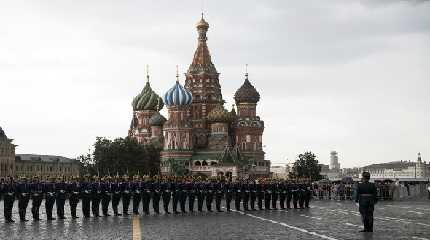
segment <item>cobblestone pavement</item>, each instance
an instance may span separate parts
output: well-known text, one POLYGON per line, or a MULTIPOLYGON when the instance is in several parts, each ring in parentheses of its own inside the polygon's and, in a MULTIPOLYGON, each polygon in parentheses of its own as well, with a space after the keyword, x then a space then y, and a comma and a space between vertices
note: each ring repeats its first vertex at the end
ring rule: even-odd
MULTIPOLYGON (((156 215, 152 213, 148 216, 105 217, 85 219, 81 218, 75 220, 71 219, 35 222, 31 221, 23 223, 19 222, 15 201, 14 218, 18 222, 11 224, 4 223, 4 218, 0 216, 0 239, 131 239, 135 238, 146 239, 185 239, 189 240, 206 239, 325 239, 333 240, 338 239, 373 239, 377 240, 390 239, 403 239, 430 240, 430 200, 422 200, 394 202, 393 201, 381 202, 377 205, 375 213, 375 230, 374 234, 366 233, 358 233, 362 228, 359 214, 356 205, 349 201, 312 201, 310 209, 282 211, 280 210, 219 213, 198 212, 175 215, 156 215)), ((31 203, 27 211, 27 218, 31 219, 30 209, 31 203)), ((42 203, 41 217, 46 220, 42 203)), ((0 212, 3 213, 3 204, 1 203, 0 212)), ((70 216, 67 210, 66 216, 70 216)))

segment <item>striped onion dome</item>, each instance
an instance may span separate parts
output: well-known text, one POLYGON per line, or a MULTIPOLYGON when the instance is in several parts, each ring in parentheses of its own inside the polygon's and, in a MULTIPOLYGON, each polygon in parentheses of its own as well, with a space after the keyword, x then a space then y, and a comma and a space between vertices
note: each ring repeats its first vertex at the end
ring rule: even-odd
POLYGON ((176 81, 175 85, 166 92, 164 96, 164 101, 165 103, 168 107, 173 106, 181 106, 190 105, 192 102, 192 96, 191 92, 184 88, 179 82, 180 81, 176 81))
POLYGON ((163 103, 162 98, 153 91, 150 85, 149 81, 147 81, 145 86, 140 94, 139 94, 133 99, 132 104, 133 110, 136 111, 152 110, 157 111, 162 109, 164 104, 163 103))

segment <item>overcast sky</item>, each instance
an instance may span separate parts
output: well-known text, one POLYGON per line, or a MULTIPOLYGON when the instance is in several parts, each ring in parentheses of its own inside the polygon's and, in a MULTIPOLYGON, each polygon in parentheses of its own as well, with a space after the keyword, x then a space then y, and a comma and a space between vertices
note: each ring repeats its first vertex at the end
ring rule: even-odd
POLYGON ((245 63, 249 64, 250 80, 262 95, 257 112, 265 122, 264 142, 267 159, 275 163, 285 163, 294 160, 298 154, 308 150, 316 153, 321 163, 329 163, 329 154, 333 149, 339 152, 341 167, 361 166, 366 164, 400 160, 415 160, 418 152, 422 152, 424 160, 430 160, 430 1, 359 1, 355 0, 303 1, 218 1, 137 1, 30 1, 3 1, 0 5, 0 125, 18 146, 16 153, 54 154, 74 157, 87 152, 98 135, 111 138, 126 136, 132 115, 131 101, 143 88, 145 80, 145 65, 149 63, 152 88, 161 96, 175 82, 175 65, 179 65, 181 72, 186 72, 197 44, 195 24, 199 19, 202 5, 209 25, 208 43, 214 63, 220 75, 223 96, 229 109, 233 101, 233 95, 244 79, 245 63))

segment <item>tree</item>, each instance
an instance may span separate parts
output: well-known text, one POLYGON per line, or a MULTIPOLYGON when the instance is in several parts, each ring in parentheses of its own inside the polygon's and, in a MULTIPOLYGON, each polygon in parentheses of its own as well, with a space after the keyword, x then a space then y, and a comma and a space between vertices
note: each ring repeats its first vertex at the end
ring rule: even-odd
POLYGON ((309 179, 312 181, 316 181, 322 179, 322 177, 320 174, 321 170, 321 166, 319 165, 315 155, 311 152, 306 152, 303 154, 299 154, 298 158, 295 162, 292 169, 292 174, 291 172, 290 177, 295 178, 302 178, 309 179))
POLYGON ((114 175, 118 174, 121 175, 125 174, 130 175, 138 174, 155 175, 159 173, 160 154, 161 148, 158 147, 151 144, 145 145, 140 144, 134 139, 126 137, 127 138, 117 138, 112 140, 102 137, 97 137, 92 154, 83 155, 79 157, 83 166, 83 173, 87 173, 104 176, 105 175, 114 175))

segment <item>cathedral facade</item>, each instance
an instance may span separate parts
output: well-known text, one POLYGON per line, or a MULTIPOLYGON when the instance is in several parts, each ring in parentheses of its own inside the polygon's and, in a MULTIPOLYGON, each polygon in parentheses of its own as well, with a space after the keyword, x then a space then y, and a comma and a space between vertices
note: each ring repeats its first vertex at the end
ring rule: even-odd
POLYGON ((203 174, 209 176, 217 176, 221 175, 233 177, 262 176, 268 176, 270 169, 270 161, 265 160, 265 154, 263 150, 262 137, 264 129, 264 123, 257 114, 257 104, 260 99, 260 94, 250 82, 246 72, 244 81, 234 95, 237 111, 234 106, 230 111, 225 109, 218 72, 212 62, 208 47, 206 35, 210 25, 202 17, 196 26, 198 34, 198 44, 192 61, 185 75, 185 85, 180 84, 178 73, 176 83, 161 97, 153 91, 148 80, 142 91, 132 100, 133 114, 130 129, 128 135, 142 144, 158 144, 162 148, 160 169, 162 174, 203 174), (159 111, 166 105, 168 112, 167 118, 162 116, 159 111))

